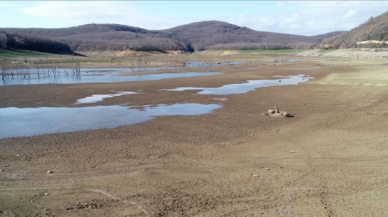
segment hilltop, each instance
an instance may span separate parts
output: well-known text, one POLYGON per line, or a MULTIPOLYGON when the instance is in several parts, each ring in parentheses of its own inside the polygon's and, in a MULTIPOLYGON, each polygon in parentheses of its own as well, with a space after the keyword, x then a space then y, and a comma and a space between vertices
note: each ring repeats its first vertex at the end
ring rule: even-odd
POLYGON ((245 27, 241 27, 224 22, 216 21, 206 21, 202 22, 198 22, 180 26, 165 30, 161 32, 173 34, 178 40, 190 43, 194 50, 203 50, 211 48, 220 49, 238 49, 242 46, 252 49, 255 49, 259 44, 263 48, 269 47, 282 48, 291 48, 299 43, 303 43, 316 44, 320 43, 323 39, 322 37, 310 36, 304 36, 269 32, 257 31, 245 27))

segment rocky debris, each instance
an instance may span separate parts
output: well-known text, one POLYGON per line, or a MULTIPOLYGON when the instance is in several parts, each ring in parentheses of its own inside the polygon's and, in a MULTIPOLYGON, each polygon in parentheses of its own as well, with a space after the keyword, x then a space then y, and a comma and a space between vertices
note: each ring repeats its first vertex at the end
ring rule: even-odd
POLYGON ((268 113, 263 113, 262 115, 274 117, 286 117, 291 118, 289 117, 294 117, 293 115, 288 113, 284 111, 274 110, 268 110, 268 113))
POLYGON ((66 210, 81 209, 96 209, 101 208, 103 207, 103 203, 101 201, 95 200, 93 200, 89 203, 78 203, 73 205, 66 208, 65 208, 66 210))
POLYGON ((274 107, 274 110, 268 110, 268 113, 264 113, 261 115, 266 115, 274 117, 294 117, 293 115, 289 114, 288 113, 284 111, 280 111, 279 106, 279 101, 278 99, 274 107))
POLYGON ((54 171, 47 171, 48 174, 54 173, 54 171))
POLYGON ((352 49, 347 49, 327 50, 323 51, 318 49, 305 51, 298 54, 300 56, 308 56, 321 57, 340 58, 361 59, 388 59, 388 49, 386 48, 350 48, 352 49))

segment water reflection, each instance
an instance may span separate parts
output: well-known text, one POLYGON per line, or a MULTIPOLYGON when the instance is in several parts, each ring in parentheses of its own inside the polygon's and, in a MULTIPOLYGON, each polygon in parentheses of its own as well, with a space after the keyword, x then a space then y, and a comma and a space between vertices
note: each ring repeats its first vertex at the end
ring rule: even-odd
POLYGON ((202 87, 180 87, 172 89, 163 89, 169 91, 184 91, 191 90, 198 91, 197 94, 208 95, 206 94, 221 95, 239 94, 246 93, 253 90, 264 87, 278 86, 289 85, 296 85, 300 83, 306 82, 313 77, 307 77, 306 78, 304 74, 300 74, 295 76, 291 76, 277 80, 249 80, 245 83, 237 84, 229 84, 219 87, 212 88, 202 87))
POLYGON ((98 129, 107 128, 114 128, 120 126, 125 126, 151 120, 160 116, 185 115, 202 115, 210 112, 223 106, 216 104, 204 104, 188 103, 186 104, 178 104, 168 105, 162 104, 155 106, 129 106, 131 107, 117 105, 109 106, 97 106, 73 108, 61 107, 20 108, 12 107, 4 108, 0 108, 0 138, 31 136, 45 134, 65 132, 69 132, 98 129))
POLYGON ((173 78, 192 77, 205 76, 218 75, 223 73, 217 72, 184 72, 180 73, 171 73, 149 74, 140 75, 122 76, 109 74, 87 74, 77 75, 71 74, 59 73, 55 76, 43 76, 38 74, 32 73, 25 77, 14 77, 14 78, 7 76, 7 78, 3 80, 0 80, 0 85, 23 85, 46 84, 64 84, 87 83, 114 83, 119 82, 140 81, 157 80, 173 78))

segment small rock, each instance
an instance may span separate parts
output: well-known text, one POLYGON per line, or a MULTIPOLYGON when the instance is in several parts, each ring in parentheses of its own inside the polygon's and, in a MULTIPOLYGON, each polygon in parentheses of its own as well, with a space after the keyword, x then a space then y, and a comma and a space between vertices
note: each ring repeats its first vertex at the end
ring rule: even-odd
POLYGON ((254 174, 253 173, 253 177, 260 177, 258 175, 254 174))
POLYGON ((270 168, 266 168, 266 170, 270 170, 270 168))
POLYGON ((19 157, 21 155, 18 154, 15 156, 19 157))
POLYGON ((0 169, 0 172, 3 172, 3 169, 0 169))
POLYGON ((48 174, 53 173, 55 172, 52 171, 47 171, 48 174))
POLYGON ((288 152, 290 153, 296 153, 296 151, 292 150, 290 151, 288 152))
POLYGON ((46 196, 49 195, 47 192, 43 194, 46 196))

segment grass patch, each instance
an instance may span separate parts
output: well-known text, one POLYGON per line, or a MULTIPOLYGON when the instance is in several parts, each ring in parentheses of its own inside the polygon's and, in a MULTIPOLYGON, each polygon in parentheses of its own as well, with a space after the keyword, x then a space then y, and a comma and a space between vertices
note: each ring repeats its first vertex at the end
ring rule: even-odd
POLYGON ((27 51, 17 50, 19 51, 0 50, 0 57, 12 57, 29 56, 44 56, 53 55, 55 54, 41 52, 31 51, 27 51))
POLYGON ((318 52, 321 53, 326 53, 329 52, 334 50, 324 49, 319 49, 318 52))

